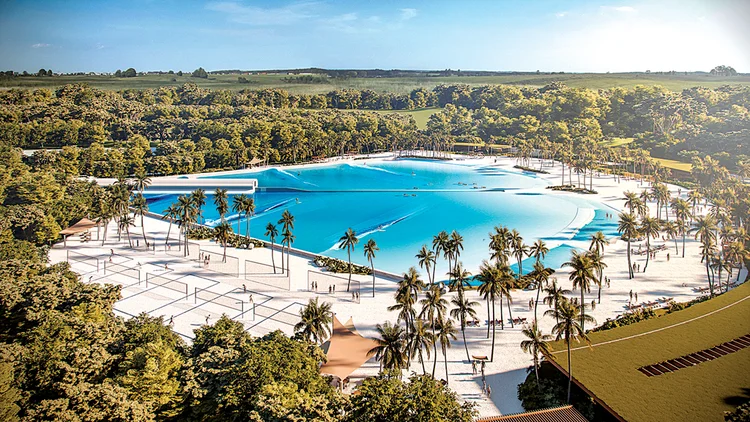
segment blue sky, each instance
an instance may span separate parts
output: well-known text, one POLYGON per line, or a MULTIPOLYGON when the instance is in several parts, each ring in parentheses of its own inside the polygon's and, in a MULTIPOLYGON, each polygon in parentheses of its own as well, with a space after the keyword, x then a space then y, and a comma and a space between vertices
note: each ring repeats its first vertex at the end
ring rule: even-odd
POLYGON ((208 70, 322 67, 326 68, 445 69, 593 72, 660 70, 708 70, 719 64, 732 65, 740 72, 750 72, 750 0, 656 0, 646 1, 536 0, 514 1, 499 0, 307 1, 230 0, 226 1, 156 0, 92 1, 26 1, 0 0, 0 69, 35 71, 44 67, 63 72, 82 71, 109 72, 130 67, 140 70, 192 70, 200 66, 208 70))

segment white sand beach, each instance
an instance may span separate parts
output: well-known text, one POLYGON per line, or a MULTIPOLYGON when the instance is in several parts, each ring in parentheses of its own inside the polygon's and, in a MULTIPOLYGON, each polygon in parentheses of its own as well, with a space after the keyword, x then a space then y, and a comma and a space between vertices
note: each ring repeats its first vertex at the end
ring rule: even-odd
MULTIPOLYGON (((308 258, 291 255, 289 289, 276 287, 285 283, 282 276, 267 274, 245 274, 245 260, 253 261, 249 268, 271 268, 271 250, 264 248, 252 250, 228 249, 228 254, 238 260, 239 277, 215 272, 198 261, 183 258, 173 247, 167 252, 163 243, 170 225, 161 219, 146 218, 145 227, 148 236, 156 239, 157 252, 133 251, 124 236, 118 243, 115 224, 110 223, 107 243, 102 246, 94 232, 92 242, 84 243, 70 237, 65 248, 61 242, 50 250, 52 263, 66 260, 69 249, 73 269, 81 273, 83 282, 108 282, 124 285, 123 298, 116 305, 116 312, 126 318, 144 312, 173 320, 174 330, 189 342, 194 328, 214 321, 223 313, 241 322, 252 335, 259 336, 277 329, 291 335, 300 308, 312 297, 331 302, 335 313, 342 322, 352 318, 358 331, 366 337, 374 337, 376 324, 396 320, 396 313, 386 309, 394 303, 396 282, 376 277, 373 296, 370 276, 354 276, 362 285, 358 301, 346 292, 346 280, 338 280, 335 294, 328 292, 328 281, 319 283, 318 292, 310 292, 307 283, 308 271, 319 271, 308 258), (109 273, 103 274, 105 262, 109 273), (140 276, 134 276, 136 269, 140 269, 140 276), (150 283, 146 286, 146 272, 150 283)), ((604 273, 612 282, 601 291, 601 301, 590 314, 600 323, 625 312, 630 290, 638 294, 638 304, 665 297, 684 302, 699 296, 697 288, 707 286, 705 268, 700 262, 698 242, 688 238, 685 259, 675 251, 674 241, 652 240, 652 247, 667 246, 650 262, 646 273, 637 273, 635 279, 628 281, 626 243, 613 238, 603 252, 607 268, 604 273)), ((465 400, 477 403, 481 417, 523 411, 517 396, 517 385, 524 380, 533 359, 520 350, 522 325, 506 325, 502 331, 498 327, 494 361, 486 364, 486 379, 493 392, 490 399, 481 393, 481 375, 473 375, 460 335, 448 352, 449 385, 465 400)), ((598 193, 584 198, 599 201, 612 209, 614 220, 624 205, 623 192, 650 188, 636 180, 617 180, 611 175, 594 176, 593 187, 598 193)), ((487 336, 487 327, 483 322, 480 327, 467 327, 466 335, 469 352, 474 355, 490 355, 491 344, 487 336)), ((533 320, 533 310, 527 306, 537 291, 513 291, 512 316, 533 320)), ((351 376, 352 384, 377 373, 379 364, 373 358, 351 376)), ((512 171, 517 160, 501 157, 476 159, 512 171)), ((190 241, 209 252, 214 263, 223 248, 211 241, 190 241)), ((534 174, 554 184, 560 184, 560 164, 544 167, 550 174, 534 174)), ((486 305, 475 292, 469 292, 469 297, 480 302, 477 312, 481 321, 487 320, 486 305)), ((559 268, 555 276, 563 287, 572 289, 567 271, 559 268)), ((539 327, 548 334, 554 322, 551 318, 542 317, 539 327)), ((436 378, 445 377, 442 356, 438 356, 436 378)), ((130 230, 133 241, 143 242, 140 226, 130 230)), ((688 190, 669 185, 672 196, 686 196, 688 190)), ((633 255, 633 262, 644 267, 646 255, 633 255)), ((584 215, 574 224, 579 228, 594 217, 584 215)), ((595 288, 584 296, 588 304, 598 296, 595 288)), ((538 189, 549 195, 575 195, 579 194, 538 189)), ((421 372, 421 365, 414 359, 410 371, 421 372)), ((275 265, 280 266, 281 256, 275 251, 275 265)), ((572 246, 587 248, 589 242, 581 242, 572 246)), ((172 239, 176 238, 177 227, 171 227, 172 239)), ((650 212, 655 215, 655 203, 649 203, 650 212)), ((447 264, 440 261, 437 270, 445 269, 447 264)), ((548 307, 540 304, 540 316, 548 307)), ((638 250, 641 244, 635 241, 632 247, 638 250)), ((579 297, 580 292, 572 291, 571 296, 579 297)))

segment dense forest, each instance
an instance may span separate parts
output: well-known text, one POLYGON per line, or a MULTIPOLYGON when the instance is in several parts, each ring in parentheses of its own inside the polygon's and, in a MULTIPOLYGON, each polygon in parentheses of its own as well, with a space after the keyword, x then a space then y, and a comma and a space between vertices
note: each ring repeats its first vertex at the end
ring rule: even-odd
MULTIPOLYGON (((652 156, 686 161, 710 154, 729 169, 750 157, 750 87, 692 88, 678 94, 659 87, 614 88, 600 92, 556 83, 538 89, 503 85, 472 87, 465 85, 440 85, 433 90, 417 89, 404 95, 363 90, 339 90, 317 95, 292 95, 280 89, 231 91, 206 90, 189 83, 179 87, 113 92, 94 89, 84 85, 67 85, 54 92, 44 89, 0 92, 0 144, 24 148, 65 148, 59 155, 79 172, 97 176, 131 175, 143 170, 151 174, 172 174, 238 167, 253 158, 279 163, 296 162, 342 154, 414 148, 446 149, 456 142, 518 146, 524 144, 546 151, 553 145, 566 146, 570 152, 576 145, 615 137, 636 138, 634 146, 649 151, 652 156), (412 119, 404 114, 372 113, 364 110, 404 110, 435 106, 443 109, 431 117, 426 130, 419 130, 412 119)), ((53 161, 46 153, 39 160, 53 161)))

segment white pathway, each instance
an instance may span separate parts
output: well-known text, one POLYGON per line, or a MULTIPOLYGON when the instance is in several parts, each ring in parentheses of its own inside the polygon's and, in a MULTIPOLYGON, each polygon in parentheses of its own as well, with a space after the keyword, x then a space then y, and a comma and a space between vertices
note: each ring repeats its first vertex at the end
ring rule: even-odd
MULTIPOLYGON (((67 248, 78 261, 71 261, 73 269, 81 273, 83 281, 106 282, 124 285, 123 298, 115 306, 117 313, 127 318, 142 312, 173 319, 174 330, 190 342, 194 329, 225 314, 241 322, 251 334, 258 336, 277 329, 291 335, 298 311, 310 298, 317 296, 332 303, 334 311, 343 323, 351 316, 361 335, 375 337, 376 324, 396 320, 396 313, 386 310, 393 302, 396 285, 393 281, 377 278, 375 282, 375 298, 371 292, 372 277, 354 276, 362 285, 359 303, 345 292, 345 283, 337 285, 336 294, 328 294, 328 284, 319 281, 318 293, 307 291, 307 270, 317 270, 308 259, 291 256, 290 290, 270 286, 280 280, 267 275, 245 275, 244 259, 271 265, 271 254, 269 249, 249 250, 229 249, 229 255, 239 258, 239 277, 223 275, 205 268, 200 262, 182 258, 173 248, 169 253, 163 252, 168 223, 150 218, 145 222, 147 234, 157 239, 157 252, 132 252, 125 240, 118 242, 114 225, 110 225, 109 239, 104 246, 95 241, 83 244, 70 238, 67 248), (99 258, 99 271, 94 260, 84 258, 75 252, 99 258), (114 265, 108 264, 112 249, 115 253, 112 260, 114 265), (145 273, 149 274, 149 284, 146 288, 145 273), (106 261, 108 267, 106 276, 103 268, 106 261)), ((611 286, 602 290, 602 300, 591 313, 599 323, 623 313, 631 290, 638 293, 638 303, 652 301, 662 297, 672 297, 677 301, 686 301, 698 296, 696 288, 706 286, 705 268, 700 263, 698 242, 688 239, 685 259, 675 252, 674 242, 652 241, 655 246, 665 243, 669 247, 650 262, 647 273, 639 273, 634 280, 627 280, 626 242, 613 240, 605 250, 606 274, 611 280, 611 286)), ((517 396, 517 385, 525 379, 531 360, 520 348, 522 326, 506 324, 505 329, 497 331, 495 359, 486 366, 487 383, 492 388, 492 397, 488 398, 481 393, 481 375, 473 375, 460 335, 447 355, 450 386, 465 400, 476 403, 481 416, 513 413, 523 411, 517 396)), ((646 189, 636 181, 616 181, 610 176, 594 177, 594 189, 600 193, 586 197, 598 200, 611 207, 615 216, 624 205, 622 191, 646 189)), ((490 356, 491 345, 484 323, 482 327, 467 327, 466 334, 470 354, 490 356)), ((533 311, 527 305, 535 295, 535 291, 513 291, 512 316, 533 320, 533 311)), ((379 365, 373 359, 352 375, 352 384, 377 373, 379 365)), ((561 167, 557 164, 553 167, 544 167, 553 174, 538 176, 559 185, 561 167)), ((66 260, 66 249, 59 243, 50 252, 51 262, 66 260)), ((493 159, 484 159, 486 163, 512 169, 515 159, 499 158, 496 163, 493 159)), ((220 253, 222 248, 212 242, 200 241, 202 250, 220 253)), ((571 290, 565 269, 556 274, 559 283, 571 290)), ((539 327, 548 334, 554 321, 542 316, 539 327)), ((477 309, 481 321, 487 320, 486 304, 474 296, 481 304, 477 309)), ((437 377, 446 377, 441 355, 435 372, 437 377)), ((587 304, 597 297, 595 289, 585 295, 587 304)), ((635 255, 632 259, 643 267, 646 256, 635 255)), ((421 365, 415 360, 409 370, 421 373, 421 365)), ((140 239, 140 228, 135 228, 132 235, 133 239, 140 239)), ((677 195, 678 187, 670 186, 673 196, 677 195)), ((280 254, 276 252, 276 265, 280 265, 280 254)), ((649 204, 653 215, 656 204, 649 204)), ((547 308, 541 304, 540 316, 547 308)), ((446 263, 440 261, 439 266, 444 270, 446 263)), ((574 291, 571 296, 579 297, 580 292, 574 291)), ((212 254, 212 262, 216 262, 217 256, 212 254)), ((568 193, 553 193, 561 195, 576 195, 568 193)))

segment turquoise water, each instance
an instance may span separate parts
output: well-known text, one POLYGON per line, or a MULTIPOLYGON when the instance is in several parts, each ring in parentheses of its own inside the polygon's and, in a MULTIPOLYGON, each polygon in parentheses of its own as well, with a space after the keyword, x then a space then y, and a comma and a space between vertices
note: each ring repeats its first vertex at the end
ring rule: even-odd
MULTIPOLYGON (((337 249, 338 240, 349 227, 353 228, 361 239, 352 255, 352 261, 367 265, 361 246, 370 238, 376 241, 380 249, 375 259, 375 267, 399 274, 418 264, 415 255, 424 243, 431 247, 432 237, 439 232, 456 230, 464 237, 464 248, 460 259, 470 271, 475 272, 483 260, 489 258, 488 235, 499 224, 518 229, 528 245, 538 238, 545 239, 553 248, 544 262, 554 269, 567 259, 571 248, 569 243, 588 239, 592 233, 601 230, 608 235, 616 235, 616 222, 605 219, 606 206, 579 197, 532 192, 545 187, 548 183, 531 173, 508 172, 469 160, 462 162, 440 162, 410 159, 394 161, 362 162, 295 169, 271 169, 203 177, 212 179, 239 178, 258 178, 259 191, 255 194, 256 214, 251 220, 251 236, 264 239, 265 226, 269 222, 277 223, 286 208, 295 216, 294 247, 346 260, 346 251, 337 249), (596 209, 594 220, 579 230, 571 230, 567 227, 574 221, 579 221, 581 209, 596 209)), ((151 211, 159 213, 176 200, 177 195, 150 194, 146 191, 151 211)), ((219 217, 213 205, 211 191, 203 212, 208 224, 213 225, 219 217)), ((231 214, 227 217, 236 229, 237 215, 231 214)), ((448 264, 439 261, 438 273, 444 272, 448 264)), ((525 263, 524 272, 530 269, 530 263, 525 263)), ((241 225, 243 233, 245 225, 243 217, 241 225)))

